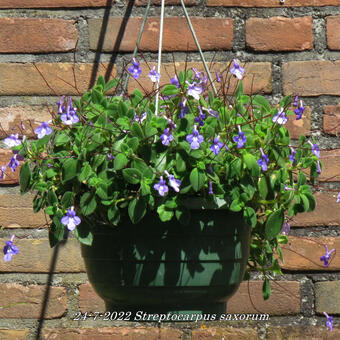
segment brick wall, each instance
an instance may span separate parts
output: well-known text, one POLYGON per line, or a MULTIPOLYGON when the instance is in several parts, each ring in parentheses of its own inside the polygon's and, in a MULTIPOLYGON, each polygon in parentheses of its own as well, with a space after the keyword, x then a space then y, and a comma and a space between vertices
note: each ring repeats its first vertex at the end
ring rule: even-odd
MULTIPOLYGON (((289 129, 294 139, 303 134, 315 136, 320 144, 323 169, 317 188, 317 209, 312 213, 301 215, 293 223, 291 242, 285 250, 285 275, 272 284, 272 297, 264 302, 261 295, 261 283, 256 275, 248 283, 244 282, 227 307, 228 313, 270 313, 270 321, 243 321, 184 323, 166 323, 159 327, 154 324, 139 324, 98 321, 73 321, 76 312, 103 311, 104 305, 88 284, 77 242, 73 238, 60 247, 54 267, 55 252, 49 248, 44 214, 34 214, 31 209, 32 195, 20 196, 18 188, 18 171, 5 177, 0 186, 0 225, 4 227, 0 234, 1 246, 14 232, 18 237, 19 254, 9 264, 0 260, 0 306, 12 305, 0 311, 0 339, 83 339, 140 339, 188 340, 233 339, 340 339, 340 260, 338 254, 326 269, 318 259, 324 252, 324 244, 340 249, 340 204, 336 203, 336 195, 340 187, 340 0, 286 0, 282 6, 279 0, 187 0, 188 10, 207 60, 217 60, 216 68, 236 57, 247 62, 247 73, 255 77, 254 87, 246 78, 245 86, 246 92, 260 92, 276 103, 285 94, 299 94, 308 108, 302 120, 289 122, 289 129), (325 326, 324 310, 334 316, 334 330, 330 333, 325 326), (44 304, 48 292, 48 304, 44 304)), ((95 76, 109 72, 113 75, 121 71, 124 59, 130 60, 145 7, 146 0, 137 0, 132 8, 126 1, 96 0, 0 0, 0 139, 11 133, 19 132, 18 127, 23 120, 28 137, 32 138, 27 119, 39 122, 47 120, 59 94, 76 95, 89 87, 95 76), (124 14, 131 12, 119 50, 111 53, 116 49, 124 14), (103 40, 100 35, 105 25, 106 33, 103 40), (74 87, 73 66, 78 88, 74 87), (49 86, 42 79, 39 72, 43 74, 49 86), (108 23, 102 22, 108 16, 108 23)), ((190 66, 197 65, 199 57, 177 0, 167 1, 164 36, 163 81, 167 70, 171 76, 173 55, 177 63, 176 67, 182 68, 186 57, 190 66)), ((160 2, 156 0, 153 4, 141 43, 141 49, 147 60, 156 61, 160 2)), ((11 154, 0 141, 0 166, 8 162, 11 154)), ((140 84, 146 88, 151 84, 142 76, 140 84)), ((138 86, 132 78, 128 90, 138 86)))

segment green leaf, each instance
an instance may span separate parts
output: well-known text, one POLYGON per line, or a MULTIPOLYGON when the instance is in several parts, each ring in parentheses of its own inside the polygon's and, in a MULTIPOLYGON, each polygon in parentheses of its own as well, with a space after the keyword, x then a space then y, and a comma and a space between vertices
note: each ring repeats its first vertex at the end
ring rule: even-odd
POLYGON ((56 203, 58 203, 58 199, 56 194, 53 190, 49 190, 47 196, 47 200, 49 204, 49 205, 53 206, 56 203))
POLYGON ((127 168, 122 170, 123 176, 126 181, 132 184, 136 184, 139 183, 143 176, 142 174, 138 169, 134 168, 127 168))
POLYGON ((145 137, 142 129, 139 123, 135 122, 134 121, 131 125, 130 130, 132 135, 140 139, 143 139, 145 137))
POLYGON ((309 207, 307 211, 308 212, 314 211, 314 210, 316 206, 316 201, 313 195, 309 193, 307 193, 303 194, 308 198, 309 202, 309 207))
POLYGON ((142 177, 146 178, 153 179, 154 175, 152 169, 140 158, 137 158, 133 159, 131 166, 136 169, 140 171, 142 175, 142 177))
POLYGON ((144 216, 146 213, 146 204, 144 200, 145 199, 139 198, 141 199, 134 198, 129 204, 128 209, 128 213, 131 220, 134 224, 138 223, 144 216))
POLYGON ((114 225, 118 225, 118 224, 120 220, 120 215, 119 208, 115 205, 111 206, 110 206, 107 212, 107 215, 110 222, 114 225))
POLYGON ((66 191, 63 196, 61 200, 61 202, 63 209, 70 208, 73 204, 73 193, 70 191, 66 191))
POLYGON ((299 185, 297 186, 301 186, 305 184, 306 182, 306 175, 301 171, 299 171, 297 184, 299 185))
POLYGON ((117 154, 114 160, 114 168, 115 170, 119 170, 123 168, 127 165, 129 161, 127 157, 122 153, 118 153, 120 154, 117 154))
POLYGON ((60 217, 54 217, 49 229, 49 240, 50 246, 51 248, 55 246, 62 240, 63 240, 65 230, 64 226, 59 222, 61 221, 57 219, 60 217))
POLYGON ((186 167, 187 157, 185 152, 181 150, 179 150, 176 154, 176 168, 178 172, 182 172, 186 171, 186 167))
POLYGON ((174 214, 173 210, 168 210, 164 204, 161 204, 157 209, 157 211, 159 215, 161 221, 163 222, 170 221, 172 218, 174 214))
POLYGON ((70 137, 64 133, 60 133, 56 135, 54 142, 55 145, 58 146, 65 145, 63 144, 69 143, 70 139, 70 137))
POLYGON ((77 176, 78 161, 77 159, 69 158, 64 162, 62 166, 63 178, 63 183, 68 181, 72 179, 77 176))
POLYGON ((56 174, 57 176, 57 172, 54 171, 54 169, 48 169, 45 173, 47 179, 53 178, 56 174))
POLYGON ((200 171, 196 168, 194 168, 191 172, 189 177, 191 185, 195 191, 199 191, 203 186, 206 180, 206 174, 205 176, 204 172, 200 171))
POLYGON ((21 194, 25 193, 29 190, 30 186, 31 178, 31 171, 28 163, 24 163, 21 168, 20 173, 20 190, 21 194))
POLYGON ((118 105, 118 111, 120 116, 126 116, 129 110, 129 109, 125 102, 121 101, 120 101, 118 105))
POLYGON ((95 210, 97 206, 95 195, 89 192, 87 192, 83 194, 80 200, 80 205, 82 214, 85 216, 87 216, 93 213, 95 210))
POLYGON ((250 171, 251 169, 251 175, 254 176, 259 176, 260 172, 260 168, 255 157, 251 154, 250 153, 247 153, 243 154, 243 159, 246 166, 250 171))
POLYGON ((256 95, 252 97, 252 101, 253 105, 254 105, 258 106, 262 108, 266 111, 269 112, 271 109, 271 107, 269 103, 266 98, 260 95, 256 95))
POLYGON ((53 206, 49 206, 45 208, 45 213, 48 215, 54 215, 54 208, 53 206))
POLYGON ((284 213, 282 209, 278 209, 269 215, 265 224, 265 235, 268 240, 271 240, 275 238, 280 232, 281 231, 284 220, 284 213))
POLYGON ((92 168, 90 164, 87 162, 85 162, 83 166, 79 175, 78 176, 78 180, 81 182, 86 181, 90 176, 92 172, 92 168))
POLYGON ((166 96, 169 96, 174 95, 178 93, 179 93, 179 88, 178 90, 177 86, 173 85, 166 85, 162 90, 162 94, 166 96))
POLYGON ((271 292, 269 280, 266 277, 263 283, 262 291, 264 300, 267 300, 270 296, 271 292))
POLYGON ((178 221, 183 225, 188 225, 190 221, 190 210, 185 207, 185 206, 182 205, 176 208, 175 215, 178 221))
POLYGON ((243 206, 244 206, 244 202, 242 202, 238 199, 234 199, 231 204, 229 208, 232 211, 237 212, 241 211, 243 206))
POLYGON ((237 89, 235 93, 235 97, 237 98, 241 98, 243 94, 244 91, 242 81, 239 81, 237 89))
POLYGON ((259 182, 258 185, 259 192, 262 199, 266 199, 267 196, 269 191, 266 178, 264 177, 262 177, 259 182))
POLYGON ((249 225, 254 228, 256 226, 257 222, 257 218, 256 213, 254 209, 250 207, 245 207, 243 213, 243 215, 248 225, 249 225))
POLYGON ((85 245, 91 246, 93 241, 93 235, 91 231, 91 227, 86 222, 82 221, 80 225, 76 227, 75 231, 74 229, 74 234, 76 238, 77 238, 79 242, 85 245))

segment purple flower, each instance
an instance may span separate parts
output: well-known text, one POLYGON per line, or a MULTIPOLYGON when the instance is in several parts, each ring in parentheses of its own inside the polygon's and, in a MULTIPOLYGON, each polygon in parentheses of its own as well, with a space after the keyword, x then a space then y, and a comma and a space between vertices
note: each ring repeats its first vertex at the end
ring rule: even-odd
POLYGON ((333 329, 333 317, 328 315, 326 312, 323 312, 323 313, 326 317, 327 318, 326 322, 326 326, 330 329, 331 332, 333 329))
POLYGON ((11 134, 10 137, 8 137, 4 139, 4 143, 9 147, 11 148, 19 145, 23 142, 18 138, 19 134, 18 133, 16 134, 11 134))
POLYGON ((63 96, 61 97, 59 102, 56 102, 56 103, 58 107, 58 113, 61 114, 62 114, 65 109, 64 104, 65 96, 63 96))
POLYGON ((7 169, 7 165, 5 166, 1 166, 0 172, 1 171, 0 177, 0 181, 3 180, 5 173, 7 169))
POLYGON ((128 70, 134 79, 138 79, 142 71, 142 70, 139 65, 141 64, 135 60, 137 59, 133 58, 132 63, 133 61, 133 65, 128 68, 128 70))
POLYGON ((16 169, 19 165, 19 161, 17 160, 18 154, 14 154, 14 157, 13 155, 8 164, 8 165, 12 170, 12 172, 15 172, 16 169))
POLYGON ((294 148, 290 146, 289 145, 291 152, 291 154, 289 155, 289 159, 293 164, 295 161, 296 150, 294 150, 294 148))
POLYGON ((295 107, 299 106, 298 105, 298 95, 296 94, 295 98, 292 105, 295 107))
POLYGON ((177 192, 181 191, 180 190, 179 186, 181 185, 181 181, 177 179, 175 179, 174 175, 170 174, 165 170, 165 172, 168 177, 169 181, 169 185, 177 192))
POLYGON ((202 109, 208 112, 208 114, 216 118, 219 118, 219 112, 212 110, 214 109, 202 107, 202 109))
POLYGON ((222 73, 219 73, 217 70, 215 74, 216 74, 216 80, 219 84, 221 81, 221 79, 222 73))
POLYGON ((107 154, 106 159, 106 160, 110 161, 114 159, 115 158, 111 153, 107 154))
POLYGON ((300 106, 294 110, 294 113, 297 115, 296 120, 298 120, 302 118, 302 115, 305 110, 305 107, 303 107, 302 100, 300 100, 300 106))
POLYGON ((321 172, 320 162, 321 161, 317 160, 317 173, 320 174, 321 174, 322 170, 321 172))
POLYGON ((155 83, 159 81, 160 77, 160 75, 157 71, 156 73, 155 66, 153 66, 153 67, 150 71, 150 72, 148 76, 150 77, 151 81, 155 83))
POLYGON ((217 155, 220 151, 224 144, 223 143, 219 141, 220 136, 217 136, 214 140, 212 146, 211 144, 210 150, 214 152, 215 155, 217 155))
POLYGON ((48 124, 51 123, 51 120, 47 122, 42 122, 42 124, 33 131, 37 134, 38 139, 40 139, 47 135, 50 135, 52 132, 52 128, 49 127, 48 124))
POLYGON ((198 130, 197 129, 197 125, 194 125, 193 129, 193 133, 186 136, 186 139, 188 143, 190 143, 191 148, 193 149, 197 149, 201 146, 200 145, 204 140, 203 136, 199 134, 198 130))
POLYGON ((286 191, 290 191, 294 189, 285 184, 284 189, 286 191))
POLYGON ((201 95, 203 91, 203 88, 199 85, 197 83, 193 83, 191 84, 187 81, 185 82, 188 84, 188 88, 187 93, 191 96, 197 100, 199 100, 201 95))
POLYGON ((340 203, 340 191, 337 196, 337 198, 336 202, 339 203, 340 203))
POLYGON ((319 159, 320 157, 320 150, 317 144, 313 144, 309 139, 308 143, 312 146, 312 153, 315 154, 319 159))
POLYGON ((167 146, 174 138, 170 132, 170 128, 166 128, 164 131, 164 132, 160 137, 162 144, 167 146))
POLYGON ((208 193, 209 195, 213 195, 212 182, 213 181, 209 181, 209 189, 208 193))
POLYGON ((290 231, 290 224, 288 223, 288 219, 286 218, 285 217, 282 228, 280 233, 284 235, 288 235, 290 231))
POLYGON ((200 106, 198 106, 199 112, 200 110, 200 114, 199 116, 194 118, 194 121, 198 123, 200 125, 198 126, 203 126, 204 124, 204 120, 206 117, 206 116, 203 112, 202 114, 202 110, 200 106))
POLYGON ((267 171, 268 167, 269 157, 266 155, 264 153, 262 148, 260 148, 261 154, 261 158, 257 161, 258 165, 262 168, 263 171, 267 171))
POLYGON ((283 125, 287 123, 288 119, 287 115, 286 117, 284 110, 283 112, 283 108, 280 108, 277 114, 278 115, 275 115, 272 119, 272 121, 278 124, 283 125))
POLYGON ((81 219, 77 216, 73 206, 70 206, 72 207, 68 210, 67 211, 67 215, 62 217, 61 219, 61 223, 67 226, 67 228, 71 231, 73 231, 76 227, 78 225, 81 223, 81 219))
POLYGON ((239 132, 237 136, 233 137, 234 142, 237 142, 237 148, 242 148, 245 144, 247 139, 244 132, 241 131, 241 128, 238 124, 238 128, 239 132))
POLYGON ((70 97, 69 101, 69 105, 67 107, 66 111, 67 112, 63 111, 60 118, 66 125, 71 125, 79 122, 79 118, 76 114, 76 110, 72 105, 72 100, 70 97))
POLYGON ((325 255, 324 255, 320 257, 320 261, 324 261, 324 266, 328 267, 329 261, 331 257, 332 252, 336 250, 334 248, 330 251, 328 253, 328 249, 327 245, 325 245, 326 251, 325 255))
POLYGON ((163 176, 160 176, 160 181, 154 185, 154 189, 158 191, 159 195, 163 196, 167 194, 169 189, 168 190, 168 186, 165 184, 165 180, 163 180, 163 176))
POLYGON ((140 116, 136 113, 134 113, 134 117, 133 121, 139 122, 143 122, 147 117, 147 113, 145 112, 141 114, 143 115, 140 116))
POLYGON ((233 60, 234 64, 231 70, 230 71, 234 76, 240 80, 242 79, 245 72, 245 69, 239 65, 238 61, 235 59, 233 60))
POLYGON ((16 235, 12 235, 10 240, 5 242, 7 243, 6 244, 3 249, 4 257, 4 261, 9 262, 7 261, 11 261, 13 255, 18 254, 19 252, 19 248, 15 245, 13 243, 15 236, 16 235))
POLYGON ((180 88, 180 86, 177 76, 175 75, 170 81, 172 85, 174 85, 178 88, 180 88))
POLYGON ((189 113, 189 109, 186 105, 186 100, 182 102, 180 102, 180 111, 179 118, 183 118, 185 114, 188 114, 189 113))

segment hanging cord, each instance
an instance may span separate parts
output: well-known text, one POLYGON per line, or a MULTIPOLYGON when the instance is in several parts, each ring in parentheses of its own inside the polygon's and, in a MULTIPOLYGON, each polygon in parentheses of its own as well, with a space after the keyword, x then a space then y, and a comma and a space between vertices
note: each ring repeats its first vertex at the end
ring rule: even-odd
MULTIPOLYGON (((162 0, 161 3, 161 10, 160 25, 159 40, 158 55, 157 68, 157 72, 160 76, 161 64, 162 46, 163 32, 164 16, 165 0, 162 0)), ((159 97, 159 80, 157 77, 156 85, 156 89, 155 108, 155 113, 156 117, 158 115, 159 97)))
MULTIPOLYGON (((141 26, 139 32, 135 48, 134 49, 132 58, 135 58, 136 55, 138 50, 142 35, 148 15, 152 0, 148 0, 147 6, 145 12, 141 26)), ((123 87, 123 92, 125 93, 127 88, 128 82, 130 78, 130 74, 128 71, 123 87)))
POLYGON ((197 38, 192 25, 187 11, 183 0, 180 0, 186 19, 192 34, 195 42, 200 54, 201 60, 203 62, 204 68, 207 74, 215 96, 217 95, 217 92, 215 87, 209 70, 207 65, 203 54, 201 49, 197 38))

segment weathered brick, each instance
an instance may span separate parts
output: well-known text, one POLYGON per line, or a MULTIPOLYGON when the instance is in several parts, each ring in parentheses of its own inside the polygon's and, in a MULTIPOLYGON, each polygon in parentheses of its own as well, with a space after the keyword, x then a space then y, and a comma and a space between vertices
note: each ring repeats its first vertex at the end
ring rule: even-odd
POLYGON ((338 136, 340 135, 340 105, 335 105, 337 106, 325 106, 323 109, 323 114, 324 112, 323 119, 323 129, 325 133, 338 136))
MULTIPOLYGON (((10 167, 9 169, 9 166, 5 172, 3 179, 0 181, 0 185, 5 184, 18 184, 19 182, 19 177, 21 165, 19 165, 16 169, 14 173, 10 167)), ((11 158, 13 155, 12 151, 7 149, 0 149, 0 167, 2 166, 6 166, 9 162, 11 158)))
POLYGON ((211 6, 240 7, 295 7, 314 6, 318 7, 327 6, 336 6, 340 5, 340 0, 285 0, 284 5, 280 4, 280 1, 266 0, 254 0, 250 1, 238 0, 206 0, 207 6, 211 6))
POLYGON ((328 192, 317 192, 314 194, 316 201, 316 209, 312 212, 308 212, 296 215, 291 223, 292 226, 326 226, 339 225, 340 219, 340 214, 339 203, 336 202, 336 193, 328 192))
MULTIPOLYGON (((256 62, 252 63, 245 64, 246 74, 243 81, 244 89, 244 93, 271 93, 272 89, 271 77, 272 73, 271 68, 271 63, 265 62, 256 62)), ((161 69, 161 74, 160 85, 162 86, 169 83, 171 78, 175 75, 175 68, 178 72, 184 70, 186 65, 187 69, 194 67, 199 71, 203 71, 204 69, 202 63, 196 62, 188 62, 185 66, 185 62, 175 62, 175 64, 171 63, 163 63, 161 69)), ((128 89, 131 94, 136 87, 144 92, 150 93, 153 88, 153 84, 148 76, 149 72, 149 69, 145 63, 141 63, 142 72, 140 77, 136 80, 131 77, 130 78, 128 89)), ((213 76, 216 71, 222 71, 227 67, 229 63, 224 63, 218 62, 208 66, 213 76)), ((233 93, 236 87, 237 83, 236 79, 234 77, 231 79, 229 93, 233 93)), ((150 68, 157 64, 153 63, 148 63, 150 68)), ((218 88, 218 84, 214 85, 218 88)))
MULTIPOLYGON (((34 195, 28 194, 23 195, 15 194, 0 194, 0 225, 6 228, 32 228, 43 227, 46 225, 46 221, 45 216, 43 212, 34 213, 33 208, 33 199, 34 195)), ((48 221, 50 219, 47 217, 48 221)))
MULTIPOLYGON (((302 135, 308 136, 310 135, 311 125, 311 108, 307 105, 301 119, 297 120, 296 115, 292 116, 289 116, 288 123, 284 126, 289 130, 290 134, 291 139, 297 139, 302 135)), ((295 108, 291 107, 290 110, 293 112, 295 108)))
POLYGON ((40 1, 32 0, 15 0, 17 1, 9 0, 0 0, 0 8, 44 8, 53 7, 57 8, 64 7, 103 7, 110 6, 116 1, 112 0, 38 0, 40 1))
POLYGON ((267 336, 266 340, 304 340, 308 339, 313 340, 338 340, 340 337, 340 329, 335 327, 334 327, 332 332, 324 325, 316 327, 308 325, 309 326, 302 326, 294 325, 292 326, 274 326, 268 327, 267 332, 267 336))
POLYGON ((335 149, 331 150, 325 150, 321 151, 320 159, 321 159, 323 166, 321 174, 319 177, 320 182, 321 181, 340 181, 340 149, 335 149))
POLYGON ((106 311, 104 300, 99 297, 94 290, 91 285, 92 284, 86 283, 88 284, 83 284, 79 286, 79 310, 82 312, 102 312, 106 311))
MULTIPOLYGON (((233 24, 231 19, 221 18, 214 18, 192 17, 191 21, 200 44, 202 50, 226 50, 231 49, 233 36, 233 24)), ((163 40, 162 49, 165 51, 196 51, 197 48, 187 23, 184 17, 169 17, 164 20, 163 40)), ((159 27, 159 17, 151 17, 146 22, 141 41, 139 46, 139 50, 146 51, 158 51, 159 27)), ((136 45, 137 37, 136 31, 138 31, 143 19, 134 17, 129 19, 123 37, 119 37, 120 43, 119 50, 124 52, 133 51, 136 45)), ((102 50, 108 52, 112 51, 115 47, 123 18, 110 18, 106 30, 102 50)), ((98 42, 102 37, 101 26, 102 28, 102 19, 88 19, 89 31, 90 49, 95 50, 98 48, 98 42)))
MULTIPOLYGON (((92 73, 95 65, 87 63, 80 64, 66 63, 37 63, 36 65, 51 88, 49 88, 33 64, 7 63, 0 63, 0 95, 77 95, 82 94, 88 90, 90 83, 92 73), (74 86, 73 65, 75 70, 75 75, 78 91, 74 86)), ((100 75, 105 75, 108 66, 107 62, 106 64, 100 64, 95 77, 96 80, 100 75)), ((110 76, 114 78, 116 71, 114 66, 110 76)))
POLYGON ((320 257, 325 254, 325 249, 324 245, 327 245, 329 250, 333 248, 340 249, 340 237, 299 237, 289 236, 289 244, 282 245, 284 257, 284 264, 280 264, 283 269, 298 271, 305 270, 332 271, 338 271, 340 268, 340 260, 339 256, 334 256, 330 262, 328 267, 324 267, 324 262, 320 261, 320 257))
POLYGON ((298 93, 301 96, 317 96, 326 94, 331 95, 340 95, 340 61, 312 60, 314 61, 295 61, 284 63, 282 67, 283 89, 285 95, 298 93))
POLYGON ((75 21, 70 20, 54 19, 30 18, 0 18, 0 29, 1 33, 0 38, 0 53, 38 53, 61 52, 67 52, 75 49, 78 36, 78 32, 75 26, 75 21), (18 30, 22 33, 17 34, 18 30))
MULTIPOLYGON (((244 329, 229 327, 220 327, 216 328, 211 327, 203 329, 192 329, 192 335, 191 340, 220 340, 224 338, 230 340, 259 340, 260 338, 258 333, 255 329, 245 328, 244 329)), ((220 322, 223 323, 223 321, 220 322)))
POLYGON ((327 281, 325 282, 319 282, 315 283, 315 298, 316 312, 321 314, 326 311, 328 314, 340 314, 340 281, 327 281))
POLYGON ((48 108, 44 106, 12 106, 8 107, 1 107, 0 110, 1 129, 0 130, 0 138, 4 138, 11 134, 19 133, 19 135, 25 135, 29 138, 36 137, 36 134, 34 133, 34 129, 39 126, 41 122, 50 120, 51 118, 50 110, 55 112, 57 107, 57 106, 48 108), (21 121, 23 124, 24 130, 21 129, 21 121))
POLYGON ((270 18, 250 18, 246 23, 246 42, 247 46, 256 51, 294 51, 311 50, 313 47, 313 30, 312 17, 287 18, 283 17, 272 17, 270 18))
POLYGON ((51 329, 45 328, 42 332, 42 340, 80 340, 111 340, 113 339, 118 340, 122 339, 127 340, 178 340, 182 339, 182 331, 174 328, 140 327, 133 328, 129 327, 117 327, 111 328, 107 327, 105 328, 69 328, 51 329))
POLYGON ((249 281, 249 286, 247 281, 243 281, 236 292, 227 303, 227 313, 266 313, 270 315, 277 315, 298 314, 300 311, 300 283, 297 281, 276 281, 271 283, 271 295, 268 300, 264 300, 262 296, 262 281, 249 281))
POLYGON ((338 33, 340 29, 340 16, 330 16, 326 18, 327 36, 327 44, 329 49, 334 50, 340 50, 340 38, 338 33))
MULTIPOLYGON (((49 242, 47 239, 21 239, 17 238, 15 243, 19 248, 19 254, 13 256, 12 261, 8 262, 0 261, 0 272, 40 272, 45 273, 50 272, 50 268, 51 262, 55 249, 50 249, 49 242)), ((79 242, 74 239, 69 239, 65 245, 60 245, 58 256, 56 263, 56 267, 54 272, 84 272, 85 268, 83 260, 81 256, 79 242)), ((6 239, 0 239, 0 244, 5 244, 6 239)))
MULTIPOLYGON (((9 306, 9 308, 0 309, 0 318, 39 318, 41 315, 41 309, 44 301, 44 297, 47 286, 43 285, 33 285, 25 286, 13 283, 0 283, 0 300, 2 306, 9 306)), ((49 287, 49 298, 46 311, 44 315, 45 319, 50 319, 60 317, 66 313, 66 289, 63 287, 49 287)))
POLYGON ((7 340, 25 340, 27 335, 28 335, 29 329, 20 329, 16 330, 12 329, 0 329, 0 339, 7 340))

